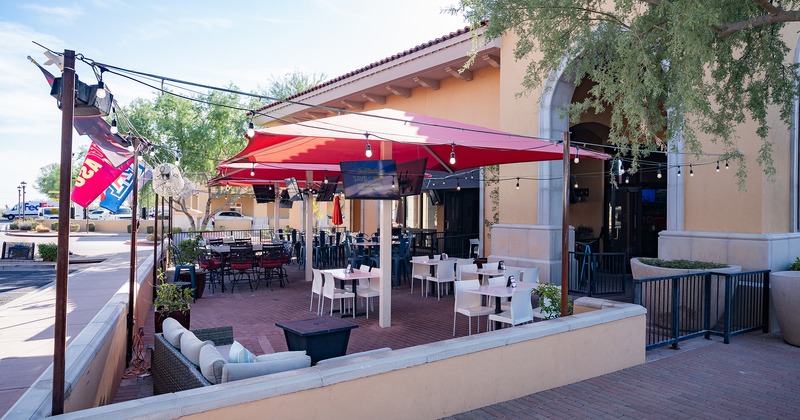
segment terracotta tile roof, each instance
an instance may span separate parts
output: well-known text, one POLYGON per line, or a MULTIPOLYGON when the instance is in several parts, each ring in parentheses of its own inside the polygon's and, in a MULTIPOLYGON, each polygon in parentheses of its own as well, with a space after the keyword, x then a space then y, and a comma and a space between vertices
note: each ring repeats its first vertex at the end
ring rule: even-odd
MULTIPOLYGON (((466 26, 453 32, 418 45, 410 49, 397 53, 365 66, 329 80, 316 86, 288 97, 284 99, 291 100, 336 83, 364 72, 384 65, 391 62, 433 46, 451 39, 455 38, 471 31, 470 27, 466 26)), ((277 101, 258 109, 258 111, 264 110, 276 106, 282 102, 277 101)), ((480 26, 485 26, 485 22, 480 26)))

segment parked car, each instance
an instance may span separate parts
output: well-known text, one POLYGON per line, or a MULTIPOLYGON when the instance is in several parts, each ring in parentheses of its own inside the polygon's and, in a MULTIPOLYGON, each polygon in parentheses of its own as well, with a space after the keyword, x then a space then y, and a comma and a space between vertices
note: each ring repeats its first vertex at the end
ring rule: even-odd
POLYGON ((123 220, 131 220, 133 215, 132 209, 129 207, 120 207, 117 212, 113 213, 112 219, 123 220))
POLYGON ((89 220, 107 220, 111 219, 112 214, 109 210, 102 208, 91 210, 87 213, 89 220))
POLYGON ((249 216, 246 216, 236 211, 221 211, 212 216, 211 219, 212 226, 214 226, 215 221, 222 220, 248 220, 252 222, 253 218, 249 216))

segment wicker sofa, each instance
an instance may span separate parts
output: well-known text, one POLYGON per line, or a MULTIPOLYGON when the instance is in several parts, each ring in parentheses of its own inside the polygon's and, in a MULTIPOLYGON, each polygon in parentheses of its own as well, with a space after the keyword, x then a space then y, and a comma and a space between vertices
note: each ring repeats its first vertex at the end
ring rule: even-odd
MULTIPOLYGON (((155 334, 152 361, 153 386, 155 395, 181 391, 205 386, 212 385, 203 375, 196 365, 194 364, 167 340, 162 333, 155 334)), ((192 330, 197 338, 204 341, 211 340, 217 345, 229 345, 233 343, 233 330, 230 326, 192 330)))

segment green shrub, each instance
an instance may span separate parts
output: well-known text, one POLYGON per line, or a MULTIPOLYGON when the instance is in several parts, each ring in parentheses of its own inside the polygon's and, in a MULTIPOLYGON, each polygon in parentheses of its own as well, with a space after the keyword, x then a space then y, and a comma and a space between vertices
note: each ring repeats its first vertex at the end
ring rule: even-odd
POLYGON ((193 301, 193 289, 186 287, 182 287, 173 283, 162 283, 157 285, 156 296, 153 302, 153 305, 157 312, 165 316, 171 311, 180 311, 185 314, 190 308, 193 301))
POLYGON ((130 225, 127 225, 127 233, 132 233, 132 225, 128 224, 130 225))
POLYGON ((48 261, 52 262, 56 261, 57 257, 57 244, 53 243, 48 243, 44 244, 39 244, 38 247, 39 253, 41 257, 44 261, 48 261))
POLYGON ((20 227, 19 223, 15 221, 16 222, 12 222, 9 226, 9 230, 19 230, 20 228, 20 227))
MULTIPOLYGON (((553 283, 545 282, 547 283, 540 283, 540 285, 534 289, 534 293, 540 297, 538 302, 541 314, 547 319, 553 319, 561 316, 561 288, 553 283)), ((567 310, 569 315, 571 315, 573 311, 573 306, 572 302, 569 298, 567 301, 567 310)))
POLYGON ((789 270, 794 271, 800 271, 800 257, 798 257, 793 264, 790 265, 789 270))
POLYGON ((20 225, 20 230, 23 231, 28 231, 32 230, 32 225, 28 223, 27 223, 20 225))
POLYGON ((178 227, 173 227, 172 229, 172 233, 181 233, 183 232, 182 228, 178 227))
POLYGON ((59 222, 55 222, 51 224, 50 229, 54 231, 57 231, 58 229, 59 222))
POLYGON ((146 229, 147 234, 153 234, 154 232, 154 226, 147 226, 146 229))
POLYGON ((663 268, 680 269, 686 269, 705 270, 726 268, 730 265, 710 262, 683 260, 665 260, 654 258, 641 258, 638 260, 644 264, 663 268))
POLYGON ((91 232, 95 232, 95 230, 96 228, 94 223, 88 223, 87 228, 88 231, 91 232))

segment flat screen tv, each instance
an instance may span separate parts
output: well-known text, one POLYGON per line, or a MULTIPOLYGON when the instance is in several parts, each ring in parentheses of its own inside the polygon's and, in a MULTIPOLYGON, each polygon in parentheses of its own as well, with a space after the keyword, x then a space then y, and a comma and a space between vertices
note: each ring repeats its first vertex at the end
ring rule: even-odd
POLYGON ((293 204, 293 202, 290 197, 289 194, 288 190, 285 189, 281 191, 280 201, 279 204, 279 208, 287 208, 291 209, 293 204))
POLYGON ((427 158, 424 158, 416 160, 397 164, 397 179, 400 196, 412 196, 421 194, 424 176, 427 163, 427 158))
POLYGON ((316 199, 318 202, 327 201, 332 201, 339 181, 339 176, 326 176, 325 179, 328 182, 323 182, 320 187, 316 199))
POLYGON ((255 197, 257 203, 267 203, 274 202, 276 197, 274 186, 270 185, 261 185, 253 184, 253 190, 255 197))
POLYGON ((401 198, 399 190, 396 186, 396 181, 397 173, 395 160, 370 160, 368 161, 356 161, 340 162, 340 166, 345 196, 349 199, 374 199, 393 200, 401 198))
POLYGON ((286 185, 286 190, 289 196, 289 199, 292 200, 296 199, 296 197, 300 197, 300 190, 296 178, 292 177, 293 178, 287 178, 284 180, 286 185))
POLYGON ((437 190, 432 189, 428 191, 431 202, 431 204, 435 206, 443 204, 443 199, 440 192, 437 190))

